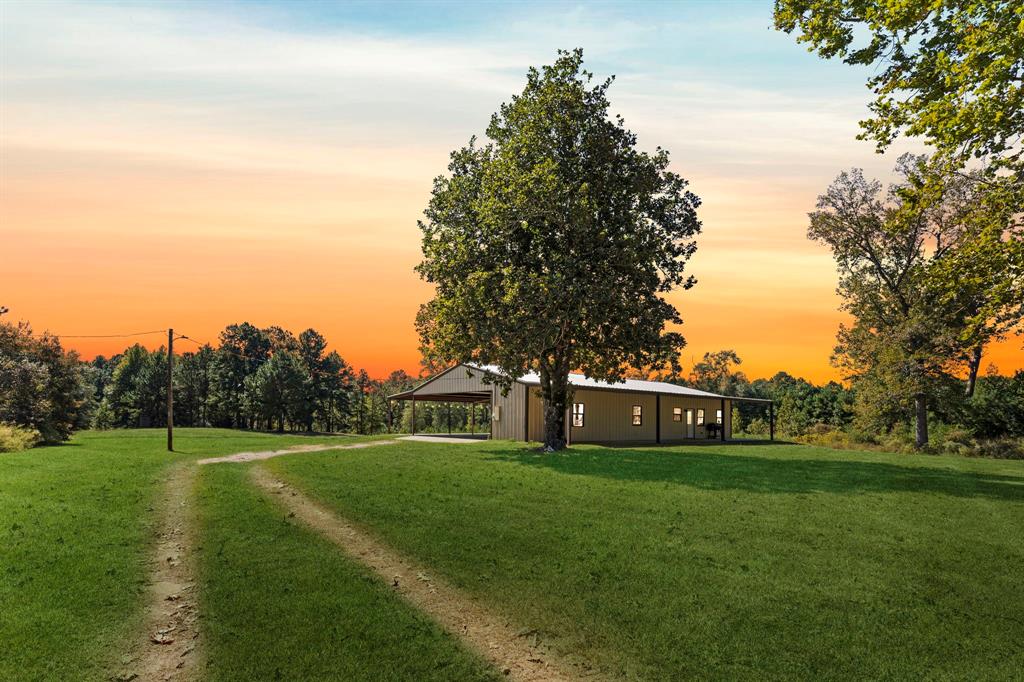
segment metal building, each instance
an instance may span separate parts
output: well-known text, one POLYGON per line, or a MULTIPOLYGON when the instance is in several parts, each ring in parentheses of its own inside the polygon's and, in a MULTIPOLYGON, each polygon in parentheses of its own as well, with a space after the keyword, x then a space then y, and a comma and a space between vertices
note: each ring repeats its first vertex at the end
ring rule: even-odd
MULTIPOLYGON (((712 438, 727 440, 732 436, 731 412, 733 403, 742 401, 767 403, 769 410, 770 436, 774 439, 774 411, 771 401, 720 395, 664 382, 632 380, 616 383, 598 381, 579 374, 569 374, 573 401, 566 416, 567 439, 570 443, 607 442, 667 443, 712 438)), ((543 412, 539 376, 533 372, 515 380, 507 394, 485 377, 501 374, 495 367, 459 364, 427 380, 412 390, 390 396, 389 399, 411 401, 414 425, 416 402, 467 403, 486 406, 491 414, 489 436, 494 439, 543 441, 543 412)))

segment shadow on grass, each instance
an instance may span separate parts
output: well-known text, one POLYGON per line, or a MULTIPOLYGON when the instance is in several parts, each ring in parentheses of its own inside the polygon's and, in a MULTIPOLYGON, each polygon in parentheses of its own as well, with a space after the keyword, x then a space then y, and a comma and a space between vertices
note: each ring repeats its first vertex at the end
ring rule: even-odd
POLYGON ((715 452, 710 446, 702 452, 683 452, 652 449, 621 449, 599 451, 575 450, 554 454, 518 449, 500 450, 489 453, 493 459, 549 469, 565 474, 597 477, 625 481, 673 483, 711 490, 739 490, 768 493, 923 492, 970 498, 978 497, 1024 502, 1024 473, 1020 476, 965 472, 929 467, 907 467, 881 462, 870 462, 833 459, 780 459, 715 452))

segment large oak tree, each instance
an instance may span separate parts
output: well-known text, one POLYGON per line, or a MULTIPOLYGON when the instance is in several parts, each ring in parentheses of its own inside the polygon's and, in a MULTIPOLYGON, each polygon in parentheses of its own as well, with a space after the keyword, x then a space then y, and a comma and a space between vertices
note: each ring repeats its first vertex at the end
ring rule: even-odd
POLYGON ((684 274, 685 264, 696 248, 698 198, 687 190, 687 182, 669 170, 669 153, 658 147, 652 154, 637 149, 637 137, 625 127, 622 117, 610 118, 607 91, 613 79, 596 83, 582 65, 582 51, 560 52, 555 64, 528 71, 526 88, 492 116, 483 144, 475 140, 451 154, 450 174, 436 178, 422 228, 423 261, 416 270, 437 289, 434 299, 422 307, 416 323, 428 355, 449 362, 474 362, 498 365, 504 384, 532 369, 539 373, 545 425, 544 447, 555 450, 565 447, 565 418, 571 394, 567 376, 572 369, 603 380, 621 380, 630 367, 676 366, 684 338, 666 326, 681 322, 678 312, 663 296, 674 288, 691 288, 695 279, 684 274))

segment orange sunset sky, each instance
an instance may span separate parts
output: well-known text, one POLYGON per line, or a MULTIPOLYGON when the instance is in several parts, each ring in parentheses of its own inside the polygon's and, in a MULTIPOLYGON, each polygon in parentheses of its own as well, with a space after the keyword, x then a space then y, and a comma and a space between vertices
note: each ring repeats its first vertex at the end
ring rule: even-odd
MULTIPOLYGON (((855 165, 884 178, 901 151, 920 148, 904 141, 883 156, 855 137, 869 97, 861 70, 820 60, 771 27, 771 3, 595 4, 201 3, 145 5, 118 3, 52 3, 0 4, 0 303, 12 309, 7 316, 59 334, 99 335, 167 328, 210 342, 231 321, 321 331, 348 362, 379 377, 398 367, 415 373, 419 361, 412 318, 431 292, 412 270, 419 258, 418 218, 426 204, 433 177, 445 170, 448 152, 484 131, 491 111, 523 86, 526 68, 552 61, 557 48, 583 47, 588 67, 600 77, 617 74, 609 96, 645 149, 662 145, 703 202, 704 231, 690 268, 700 283, 671 297, 684 317, 684 366, 710 349, 735 348, 751 378, 783 370, 817 381, 838 377, 828 361, 838 321, 834 266, 827 250, 806 240, 807 212, 838 171, 855 165)), ((64 339, 87 357, 121 351, 131 339, 64 339)), ((987 359, 1005 372, 1024 367, 1019 339, 992 349, 987 359)), ((163 340, 154 334, 138 340, 155 347, 163 340)))

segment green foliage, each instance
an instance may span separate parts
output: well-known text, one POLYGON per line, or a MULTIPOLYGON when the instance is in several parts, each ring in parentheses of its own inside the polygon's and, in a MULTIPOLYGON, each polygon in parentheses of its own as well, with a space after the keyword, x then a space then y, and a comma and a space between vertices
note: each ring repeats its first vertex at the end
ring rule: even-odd
POLYGON ((1012 377, 993 375, 980 378, 975 395, 966 403, 962 417, 959 421, 964 424, 971 434, 980 438, 995 438, 1006 436, 1024 438, 1024 370, 1016 372, 1012 377))
POLYGON ((927 444, 928 403, 934 405, 950 374, 967 374, 966 395, 971 396, 985 345, 1019 327, 1024 314, 1024 234, 1021 227, 1021 207, 1024 203, 1024 39, 1024 5, 993 0, 919 2, 915 0, 775 0, 775 25, 826 58, 840 57, 849 64, 873 67, 867 84, 877 96, 860 138, 874 140, 881 152, 899 135, 922 136, 937 152, 929 162, 902 157, 897 170, 904 181, 890 189, 886 202, 878 197, 882 185, 866 181, 856 172, 842 175, 820 200, 808 236, 831 246, 840 269, 840 293, 855 325, 840 329, 836 360, 859 384, 858 414, 867 422, 892 424, 914 405, 918 447, 927 444), (981 168, 962 173, 972 159, 981 159, 981 168))
POLYGON ((93 422, 103 428, 149 427, 166 425, 166 394, 167 356, 164 347, 152 352, 137 343, 129 348, 121 356, 110 377, 109 384, 105 387, 103 400, 93 422))
POLYGON ((798 40, 826 59, 839 57, 849 64, 871 67, 867 84, 877 97, 871 104, 872 117, 862 122, 862 138, 874 140, 881 151, 899 134, 921 136, 944 156, 963 166, 970 158, 989 157, 995 167, 1011 168, 1019 192, 1024 119, 1024 42, 1021 38, 1024 6, 1002 0, 934 0, 775 0, 775 27, 788 33, 798 32, 798 40))
MULTIPOLYGON (((953 341, 961 355, 968 358, 972 380, 976 376, 984 348, 991 342, 1004 339, 1013 332, 1020 333, 1024 312, 1024 215, 1020 206, 1008 202, 1006 196, 988 186, 976 174, 967 179, 956 176, 954 181, 946 183, 946 189, 955 193, 955 207, 964 226, 956 240, 950 243, 924 274, 924 284, 929 300, 934 301, 933 311, 944 316, 954 336, 953 341)), ((941 179, 925 177, 918 192, 922 193, 943 183, 941 179)))
POLYGON ((978 438, 972 435, 970 430, 960 427, 950 427, 941 423, 936 423, 930 428, 931 437, 928 445, 922 449, 917 447, 907 429, 897 429, 889 433, 873 436, 861 431, 851 430, 845 431, 827 428, 814 429, 804 434, 793 437, 795 441, 809 445, 845 450, 872 451, 898 453, 924 452, 933 455, 949 455, 965 457, 981 457, 995 459, 1024 459, 1024 439, 1017 437, 978 438))
POLYGON ((212 393, 210 420, 212 425, 242 428, 250 426, 250 420, 243 410, 246 378, 254 374, 262 364, 269 359, 271 344, 269 337, 265 332, 247 322, 227 326, 220 336, 218 350, 211 369, 212 393))
POLYGON ((684 339, 665 325, 680 322, 678 312, 662 296, 675 287, 689 288, 695 281, 684 275, 685 263, 695 250, 698 198, 686 190, 687 182, 669 170, 669 153, 659 148, 652 154, 637 150, 637 139, 620 118, 609 119, 607 92, 612 80, 592 85, 592 75, 582 68, 582 51, 561 52, 554 65, 528 71, 526 88, 492 116, 484 145, 475 142, 452 153, 448 176, 437 177, 421 228, 423 260, 416 270, 435 287, 435 298, 422 307, 416 324, 428 355, 450 362, 465 361, 498 365, 510 378, 537 369, 545 406, 545 445, 552 450, 563 447, 569 371, 576 368, 597 379, 622 379, 629 367, 675 364, 684 339))
POLYGON ((696 363, 692 369, 687 384, 695 388, 724 395, 738 395, 739 386, 749 383, 742 372, 732 372, 732 366, 742 364, 741 360, 733 350, 721 350, 723 351, 705 353, 701 362, 696 363))
POLYGON ((834 361, 859 389, 858 411, 876 422, 904 419, 913 408, 917 415, 917 444, 927 444, 927 404, 939 405, 952 376, 967 372, 969 357, 979 358, 985 344, 1019 327, 1024 313, 1024 253, 1020 228, 1011 206, 980 177, 950 174, 943 164, 904 154, 895 168, 900 180, 883 193, 881 182, 866 179, 858 169, 842 173, 819 199, 816 211, 810 214, 809 238, 830 246, 837 264, 842 308, 853 317, 853 324, 840 326, 834 361))
POLYGON ((213 380, 212 371, 217 353, 210 345, 204 345, 194 352, 185 352, 176 356, 173 376, 174 392, 175 422, 182 425, 208 425, 210 421, 210 405, 212 398, 213 380))
POLYGON ((57 338, 47 333, 36 335, 27 323, 0 323, 0 422, 23 427, 38 432, 44 442, 57 442, 67 439, 73 430, 86 424, 93 404, 88 375, 74 351, 65 352, 57 338))
MULTIPOLYGON (((726 395, 774 401, 776 433, 785 437, 800 435, 817 428, 845 428, 851 423, 854 392, 835 381, 819 386, 781 371, 769 379, 749 380, 742 372, 734 371, 733 367, 742 363, 740 357, 732 350, 705 353, 703 360, 694 365, 686 385, 696 388, 726 395)), ((763 403, 736 402, 733 407, 733 432, 735 437, 750 436, 762 437, 770 434, 768 408, 763 403)))
POLYGON ((308 376, 299 357, 293 351, 277 351, 252 375, 246 378, 246 406, 248 412, 269 426, 276 420, 278 431, 284 431, 286 420, 296 423, 309 423, 306 416, 312 412, 311 406, 307 401, 306 385, 308 376))
POLYGON ((40 432, 34 429, 10 424, 0 423, 0 453, 17 452, 29 449, 40 443, 42 439, 40 432))
MULTIPOLYGON (((326 353, 327 340, 313 329, 304 330, 298 338, 278 326, 261 329, 247 323, 226 326, 217 348, 205 344, 197 350, 176 354, 173 382, 177 426, 231 426, 240 428, 291 429, 335 431, 351 427, 353 399, 352 370, 337 352, 326 353)), ((166 353, 163 348, 152 352, 137 344, 114 358, 97 357, 91 368, 95 394, 102 399, 91 420, 95 429, 166 425, 166 353)))

